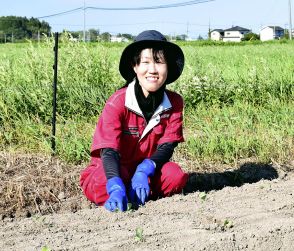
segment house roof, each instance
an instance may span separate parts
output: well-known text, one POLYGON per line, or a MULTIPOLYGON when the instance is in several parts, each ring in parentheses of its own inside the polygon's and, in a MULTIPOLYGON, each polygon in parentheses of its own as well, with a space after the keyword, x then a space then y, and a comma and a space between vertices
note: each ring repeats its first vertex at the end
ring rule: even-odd
POLYGON ((279 26, 266 26, 261 29, 262 30, 269 27, 270 28, 276 30, 285 30, 279 26))
POLYGON ((233 26, 235 27, 232 27, 228 29, 227 29, 223 31, 251 31, 249 29, 238 26, 233 26))
POLYGON ((224 32, 224 30, 220 29, 215 29, 210 32, 212 32, 216 31, 222 33, 220 32, 224 32))

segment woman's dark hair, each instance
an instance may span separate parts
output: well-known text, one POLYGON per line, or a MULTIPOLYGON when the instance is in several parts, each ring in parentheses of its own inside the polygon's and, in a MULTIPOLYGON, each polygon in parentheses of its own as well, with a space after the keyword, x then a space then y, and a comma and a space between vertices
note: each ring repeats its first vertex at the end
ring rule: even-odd
MULTIPOLYGON (((153 59, 156 62, 161 62, 159 61, 163 58, 166 62, 168 66, 167 54, 166 51, 160 48, 150 48, 152 49, 153 59)), ((135 53, 131 63, 133 67, 134 66, 140 64, 141 57, 141 53, 143 49, 141 50, 139 50, 135 53)))

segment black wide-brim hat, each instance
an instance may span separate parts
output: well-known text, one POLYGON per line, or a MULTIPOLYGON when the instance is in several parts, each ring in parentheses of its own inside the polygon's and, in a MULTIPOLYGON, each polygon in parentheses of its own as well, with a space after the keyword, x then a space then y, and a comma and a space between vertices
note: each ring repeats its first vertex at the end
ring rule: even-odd
POLYGON ((144 49, 149 48, 154 48, 163 49, 167 52, 168 56, 168 72, 167 79, 165 85, 171 83, 178 79, 182 72, 184 67, 184 55, 182 49, 177 45, 168 41, 161 33, 155 30, 146 30, 141 33, 135 38, 133 43, 129 44, 123 51, 120 59, 119 70, 122 76, 125 80, 129 82, 133 80, 136 75, 133 68, 132 63, 135 54, 144 49))

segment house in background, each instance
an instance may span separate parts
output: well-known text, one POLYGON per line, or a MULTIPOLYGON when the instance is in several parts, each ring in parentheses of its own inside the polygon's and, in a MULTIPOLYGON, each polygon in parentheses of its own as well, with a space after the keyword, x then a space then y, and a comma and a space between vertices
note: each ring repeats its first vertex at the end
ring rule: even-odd
POLYGON ((263 41, 273 40, 277 39, 281 39, 281 37, 283 37, 285 33, 284 34, 284 29, 279 26, 265 26, 267 27, 263 27, 260 31, 260 40, 263 41))
POLYGON ((129 39, 125 38, 126 37, 119 36, 111 35, 110 40, 110 42, 129 42, 129 39))
POLYGON ((224 34, 223 41, 226 42, 238 42, 242 41, 242 40, 246 34, 252 32, 249 29, 238 26, 234 26, 234 27, 224 30, 224 34))
POLYGON ((210 39, 216 41, 221 41, 223 38, 224 34, 224 30, 220 29, 215 29, 211 31, 210 34, 210 39))

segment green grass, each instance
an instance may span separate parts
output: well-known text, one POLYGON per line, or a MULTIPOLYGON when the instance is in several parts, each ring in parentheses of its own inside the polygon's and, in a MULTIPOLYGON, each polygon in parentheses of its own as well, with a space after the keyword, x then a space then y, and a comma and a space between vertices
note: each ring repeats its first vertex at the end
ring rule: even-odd
POLYGON ((186 147, 191 156, 195 158, 199 158, 205 161, 216 161, 230 163, 242 158, 257 157, 262 161, 269 161, 272 159, 283 161, 289 158, 293 158, 294 142, 294 124, 293 120, 294 112, 294 102, 284 103, 278 100, 276 102, 262 106, 255 106, 247 103, 237 103, 233 105, 221 107, 217 106, 212 106, 208 107, 202 103, 195 109, 189 113, 190 115, 186 120, 186 147))
MULTIPOLYGON (((178 150, 187 153, 189 157, 198 160, 230 163, 240 158, 255 157, 265 162, 273 159, 283 161, 293 158, 294 154, 294 60, 294 43, 284 42, 230 44, 199 42, 181 43, 186 59, 185 69, 180 79, 168 87, 183 95, 185 102, 185 134, 186 142, 181 145, 178 150)), ((118 88, 124 84, 118 70, 119 57, 126 44, 96 43, 87 44, 70 42, 65 38, 61 39, 59 49, 57 127, 57 153, 60 158, 70 162, 88 161, 91 140, 97 119, 108 97, 118 88)), ((50 153, 52 100, 53 64, 53 38, 48 38, 44 43, 0 44, 0 140, 1 150, 27 152, 50 153)))

